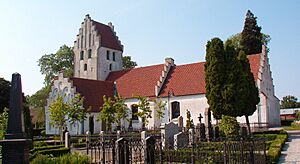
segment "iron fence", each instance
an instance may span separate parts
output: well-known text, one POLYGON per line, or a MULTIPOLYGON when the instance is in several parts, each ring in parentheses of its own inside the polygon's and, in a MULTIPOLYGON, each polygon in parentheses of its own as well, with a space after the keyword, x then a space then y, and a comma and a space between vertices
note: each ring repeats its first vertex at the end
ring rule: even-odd
POLYGON ((124 134, 123 136, 110 135, 90 136, 86 136, 86 154, 91 158, 93 163, 105 163, 112 164, 119 163, 123 164, 136 163, 147 163, 151 164, 158 163, 194 163, 198 164, 207 163, 249 163, 254 164, 266 163, 266 153, 265 142, 263 138, 244 138, 240 137, 232 138, 222 138, 210 140, 198 140, 175 149, 172 143, 162 143, 163 141, 159 135, 148 135, 147 138, 143 139, 139 136, 129 135, 124 134))

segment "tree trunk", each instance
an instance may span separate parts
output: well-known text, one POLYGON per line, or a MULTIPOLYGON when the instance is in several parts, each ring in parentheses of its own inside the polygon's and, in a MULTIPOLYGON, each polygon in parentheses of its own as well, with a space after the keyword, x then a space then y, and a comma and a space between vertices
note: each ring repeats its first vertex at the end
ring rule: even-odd
POLYGON ((247 126, 249 135, 251 134, 251 130, 250 126, 249 117, 245 115, 246 121, 247 126))

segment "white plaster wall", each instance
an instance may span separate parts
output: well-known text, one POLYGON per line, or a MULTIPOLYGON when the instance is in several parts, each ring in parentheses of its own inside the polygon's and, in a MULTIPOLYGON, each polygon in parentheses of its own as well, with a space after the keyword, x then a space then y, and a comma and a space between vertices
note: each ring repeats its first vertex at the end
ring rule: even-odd
POLYGON ((115 50, 110 48, 102 47, 101 46, 98 50, 98 63, 97 67, 98 71, 98 80, 105 80, 110 72, 112 71, 122 70, 122 51, 115 50), (107 55, 106 57, 107 51, 111 52, 110 53, 110 58, 111 59, 107 60, 107 55), (113 52, 115 52, 115 61, 113 61, 113 52), (109 65, 112 64, 112 70, 110 71, 109 69, 109 65))

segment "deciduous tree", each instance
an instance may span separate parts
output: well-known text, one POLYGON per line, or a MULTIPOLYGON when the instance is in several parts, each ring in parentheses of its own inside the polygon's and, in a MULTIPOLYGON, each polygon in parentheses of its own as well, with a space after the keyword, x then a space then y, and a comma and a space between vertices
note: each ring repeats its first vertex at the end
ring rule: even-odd
POLYGON ((142 96, 138 96, 135 98, 137 98, 139 102, 138 105, 139 111, 135 114, 142 119, 142 125, 144 129, 148 124, 148 118, 152 118, 151 113, 153 112, 150 109, 150 104, 147 97, 142 96))
POLYGON ((135 68, 133 67, 137 66, 137 63, 136 62, 131 60, 131 56, 124 56, 122 57, 123 65, 123 69, 135 68))
POLYGON ((0 113, 2 113, 4 109, 5 108, 9 108, 10 90, 11 85, 9 81, 5 80, 4 78, 0 78, 0 113))
POLYGON ((117 126, 121 127, 121 124, 122 120, 130 121, 126 118, 128 117, 129 110, 126 105, 125 103, 125 99, 124 99, 119 95, 118 95, 114 97, 113 108, 115 108, 116 113, 115 114, 116 119, 115 121, 117 125, 117 126))
POLYGON ((87 117, 87 115, 88 109, 85 109, 84 106, 84 97, 81 97, 80 94, 75 94, 73 98, 72 98, 70 103, 69 106, 67 113, 68 119, 72 125, 77 123, 77 133, 78 135, 79 127, 79 122, 83 122, 87 117))
POLYGON ((62 96, 58 96, 56 100, 53 101, 49 107, 50 117, 51 123, 55 126, 59 128, 59 132, 62 133, 62 129, 65 125, 67 120, 66 116, 69 109, 69 104, 65 103, 62 96))
POLYGON ((155 99, 154 102, 154 107, 156 114, 155 112, 156 117, 160 120, 164 117, 164 112, 166 104, 166 102, 164 102, 160 99, 155 99))
POLYGON ((103 96, 103 102, 104 102, 102 107, 101 108, 101 112, 98 114, 97 119, 98 121, 102 121, 102 124, 105 123, 106 129, 109 131, 113 130, 112 129, 112 125, 115 121, 116 117, 115 116, 116 111, 114 105, 113 106, 113 101, 110 97, 106 98, 106 96, 103 96))
POLYGON ((288 108, 296 108, 300 107, 300 103, 298 102, 296 101, 298 101, 297 97, 290 95, 286 96, 284 96, 281 101, 280 107, 281 109, 288 108))
POLYGON ((74 54, 72 48, 65 45, 64 45, 60 47, 60 49, 54 54, 46 54, 41 57, 38 61, 38 65, 40 66, 40 71, 45 77, 44 81, 45 85, 49 85, 55 76, 57 76, 60 71, 64 71, 64 75, 68 77, 72 76, 73 72, 73 58, 74 54))

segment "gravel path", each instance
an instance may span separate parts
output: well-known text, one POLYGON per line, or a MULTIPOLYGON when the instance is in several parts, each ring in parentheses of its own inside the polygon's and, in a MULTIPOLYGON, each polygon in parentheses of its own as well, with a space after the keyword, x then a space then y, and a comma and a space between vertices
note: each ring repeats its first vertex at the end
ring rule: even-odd
POLYGON ((281 152, 282 155, 281 156, 278 163, 280 164, 284 163, 285 164, 300 164, 300 131, 288 131, 288 135, 289 135, 288 141, 284 146, 282 151, 281 152))

